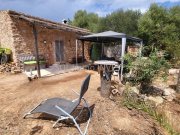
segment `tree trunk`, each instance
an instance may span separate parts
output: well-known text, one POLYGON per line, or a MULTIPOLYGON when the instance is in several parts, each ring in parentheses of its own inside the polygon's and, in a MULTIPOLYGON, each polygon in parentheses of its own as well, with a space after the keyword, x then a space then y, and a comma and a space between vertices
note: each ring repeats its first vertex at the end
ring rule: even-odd
POLYGON ((180 71, 179 69, 178 78, 177 85, 176 89, 177 93, 180 93, 180 71))

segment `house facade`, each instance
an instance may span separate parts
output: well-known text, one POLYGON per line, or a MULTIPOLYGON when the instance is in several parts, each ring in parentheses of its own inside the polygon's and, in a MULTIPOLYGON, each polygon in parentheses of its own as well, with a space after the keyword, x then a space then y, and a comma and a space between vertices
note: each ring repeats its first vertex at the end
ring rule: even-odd
POLYGON ((76 41, 76 39, 80 36, 90 34, 88 30, 68 25, 68 24, 59 23, 25 14, 14 11, 8 11, 0 11, 0 47, 3 47, 8 48, 12 50, 12 58, 14 62, 18 62, 18 56, 22 54, 29 54, 36 55, 35 37, 33 29, 34 25, 36 28, 36 33, 38 49, 39 55, 42 55, 46 60, 49 65, 51 65, 57 62, 71 62, 76 56, 81 57, 83 56, 87 61, 90 58, 89 53, 90 48, 90 44, 87 42, 76 41))

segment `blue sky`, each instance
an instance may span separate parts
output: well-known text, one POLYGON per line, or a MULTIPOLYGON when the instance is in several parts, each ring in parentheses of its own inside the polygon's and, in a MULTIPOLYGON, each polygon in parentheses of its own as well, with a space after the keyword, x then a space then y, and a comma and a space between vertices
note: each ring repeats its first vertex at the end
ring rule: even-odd
POLYGON ((176 5, 180 5, 180 0, 0 0, 0 10, 7 10, 9 9, 22 12, 33 15, 34 16, 38 16, 44 18, 45 18, 56 21, 60 21, 63 19, 73 18, 74 14, 77 10, 85 10, 89 12, 93 12, 98 14, 100 16, 104 16, 118 9, 124 9, 124 10, 128 9, 132 9, 134 10, 139 9, 143 12, 147 12, 146 11, 149 7, 151 3, 157 3, 165 7, 170 7, 176 5))

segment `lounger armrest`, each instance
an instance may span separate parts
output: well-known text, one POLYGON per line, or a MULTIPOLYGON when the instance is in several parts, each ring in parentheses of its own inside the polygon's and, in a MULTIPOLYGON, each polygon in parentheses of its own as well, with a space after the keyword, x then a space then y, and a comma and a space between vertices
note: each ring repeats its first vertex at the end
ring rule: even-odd
POLYGON ((56 108, 61 111, 65 114, 70 118, 74 118, 72 116, 63 109, 57 105, 55 105, 56 108))

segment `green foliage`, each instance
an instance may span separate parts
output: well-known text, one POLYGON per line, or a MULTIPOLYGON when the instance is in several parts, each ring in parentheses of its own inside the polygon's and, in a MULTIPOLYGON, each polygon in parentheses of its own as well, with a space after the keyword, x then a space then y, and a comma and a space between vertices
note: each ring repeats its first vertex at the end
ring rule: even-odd
POLYGON ((153 45, 157 47, 158 46, 163 46, 162 39, 164 36, 164 28, 167 21, 166 9, 162 8, 164 7, 159 7, 158 5, 154 4, 152 4, 148 12, 147 12, 140 18, 139 23, 139 33, 142 38, 145 39, 145 43, 149 45, 153 45))
POLYGON ((138 27, 137 22, 141 15, 141 13, 139 10, 135 11, 131 10, 123 11, 125 10, 118 10, 110 14, 105 17, 98 17, 98 15, 94 13, 88 13, 84 10, 80 10, 75 13, 74 18, 71 24, 82 28, 86 28, 92 31, 93 32, 100 32, 110 30, 114 31, 128 34, 133 35, 138 35, 138 27))
POLYGON ((125 33, 131 35, 137 35, 138 26, 137 24, 139 17, 140 19, 141 13, 139 10, 135 11, 131 10, 123 11, 125 10, 118 10, 114 12, 113 12, 100 20, 99 23, 98 27, 98 31, 103 31, 110 30, 118 32, 125 33))
POLYGON ((73 25, 83 28, 89 29, 92 32, 100 32, 110 30, 128 34, 129 35, 138 36, 142 38, 145 45, 148 46, 152 46, 145 52, 148 56, 150 51, 151 53, 151 48, 155 48, 155 47, 162 50, 166 50, 166 52, 172 56, 175 60, 175 61, 180 60, 180 25, 180 6, 176 6, 169 9, 167 9, 163 7, 156 4, 152 4, 149 9, 143 16, 139 10, 133 11, 135 10, 127 10, 125 11, 121 9, 113 12, 105 17, 99 17, 97 14, 93 13, 88 13, 84 10, 80 10, 75 13, 74 18, 72 22, 69 20, 68 22, 73 25))
POLYGON ((179 28, 180 22, 180 6, 177 6, 170 9, 167 9, 156 4, 152 4, 150 8, 139 20, 138 25, 139 35, 143 40, 146 45, 153 46, 160 49, 163 49, 169 52, 174 58, 179 59, 180 59, 180 26, 179 28))
MULTIPOLYGON (((88 29, 92 32, 100 32, 104 31, 111 30, 118 32, 123 32, 132 35, 137 35, 138 29, 138 27, 137 22, 141 15, 140 11, 127 10, 127 11, 120 10, 116 11, 111 14, 101 18, 96 14, 92 13, 88 13, 84 10, 80 10, 75 13, 74 18, 71 24, 79 27, 88 29)), ((92 60, 96 60, 100 58, 101 50, 102 49, 98 46, 93 46, 92 51, 92 57, 91 55, 92 60)))
POLYGON ((171 125, 163 113, 159 113, 157 112, 155 107, 151 104, 147 102, 143 101, 140 100, 133 97, 131 93, 127 90, 124 94, 123 105, 130 109, 134 108, 135 109, 143 111, 147 113, 153 118, 163 127, 172 135, 178 135, 180 134, 176 132, 171 125))
POLYGON ((74 16, 74 19, 72 23, 73 23, 73 25, 83 28, 88 28, 87 14, 88 13, 84 10, 85 11, 82 10, 80 10, 76 12, 74 16))
POLYGON ((164 40, 163 40, 165 44, 168 51, 174 55, 175 59, 176 59, 180 60, 180 6, 176 6, 172 8, 169 11, 168 17, 169 21, 165 28, 164 27, 165 31, 165 35, 164 40))
POLYGON ((99 19, 98 15, 94 13, 88 13, 84 10, 80 10, 76 12, 74 16, 74 18, 72 22, 73 25, 79 27, 88 29, 92 31, 92 32, 96 32, 97 28, 97 26, 99 19))
MULTIPOLYGON (((134 60, 133 59, 130 55, 126 55, 125 58, 128 64, 124 65, 132 71, 133 76, 131 80, 128 80, 132 83, 135 84, 139 84, 144 85, 142 84, 149 85, 150 85, 152 81, 152 80, 160 71, 164 71, 165 74, 166 72, 167 67, 168 69, 168 64, 166 60, 165 60, 163 56, 159 57, 158 55, 158 51, 155 49, 154 51, 150 53, 149 57, 143 58, 145 57, 139 57, 134 60)), ((164 76, 164 74, 161 75, 164 76)))

